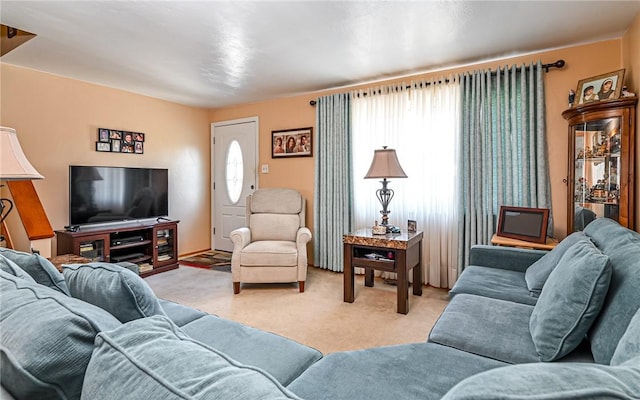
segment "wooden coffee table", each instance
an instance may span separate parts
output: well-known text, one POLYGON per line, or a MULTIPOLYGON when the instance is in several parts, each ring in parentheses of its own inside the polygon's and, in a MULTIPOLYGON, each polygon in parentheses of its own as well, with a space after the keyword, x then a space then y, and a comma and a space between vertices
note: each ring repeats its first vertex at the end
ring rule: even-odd
POLYGON ((365 269, 365 286, 374 287, 373 275, 375 270, 397 273, 397 313, 408 314, 408 299, 409 271, 413 270, 413 295, 422 296, 421 244, 424 233, 419 232, 379 235, 373 235, 370 229, 364 229, 343 235, 344 255, 344 302, 353 303, 355 298, 354 283, 354 267, 360 267, 365 269))
POLYGON ((91 262, 90 259, 73 254, 64 254, 62 255, 58 255, 50 258, 51 263, 58 269, 58 271, 62 272, 62 264, 83 264, 91 262))

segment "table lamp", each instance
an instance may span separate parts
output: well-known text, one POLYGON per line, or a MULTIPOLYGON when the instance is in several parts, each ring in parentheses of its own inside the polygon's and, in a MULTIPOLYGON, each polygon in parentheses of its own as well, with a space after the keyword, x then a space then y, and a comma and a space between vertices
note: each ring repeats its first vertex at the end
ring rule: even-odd
MULTIPOLYGON (((29 162, 23 152, 19 143, 15 129, 7 127, 0 127, 0 181, 19 180, 25 180, 44 179, 29 162)), ((0 198, 0 224, 4 221, 13 208, 13 202, 7 198, 0 198)))
POLYGON ((385 227, 388 233, 392 228, 388 223, 388 215, 390 212, 387 207, 394 195, 393 189, 386 188, 388 183, 387 178, 408 178, 400 165, 395 149, 387 149, 387 145, 382 147, 384 148, 375 150, 373 159, 369 170, 364 178, 367 179, 378 178, 382 178, 382 188, 376 191, 376 195, 383 208, 380 212, 382 216, 381 225, 385 227))

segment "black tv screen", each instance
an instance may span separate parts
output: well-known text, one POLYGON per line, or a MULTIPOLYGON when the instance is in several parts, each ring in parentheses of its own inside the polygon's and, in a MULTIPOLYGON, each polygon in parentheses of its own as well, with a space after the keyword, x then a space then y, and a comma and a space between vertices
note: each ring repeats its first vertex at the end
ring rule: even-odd
POLYGON ((134 220, 168 216, 168 170, 152 168, 106 167, 86 166, 70 166, 69 173, 70 207, 69 211, 70 225, 94 224, 118 221, 134 220))

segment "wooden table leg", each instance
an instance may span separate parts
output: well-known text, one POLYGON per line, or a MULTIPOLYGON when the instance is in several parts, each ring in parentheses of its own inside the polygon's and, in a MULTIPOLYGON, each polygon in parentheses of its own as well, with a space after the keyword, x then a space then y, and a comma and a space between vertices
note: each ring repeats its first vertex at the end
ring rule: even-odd
POLYGON ((369 287, 373 287, 374 285, 374 270, 371 268, 365 268, 365 286, 369 287))
POLYGON ((413 267, 413 294, 418 296, 422 296, 423 286, 422 263, 421 264, 422 254, 422 250, 421 241, 418 244, 418 264, 413 267))
POLYGON ((397 312, 406 315, 408 312, 408 269, 406 255, 406 250, 397 250, 396 253, 397 288, 397 312))
POLYGON ((343 289, 344 293, 344 302, 354 303, 354 270, 352 265, 352 261, 351 257, 352 253, 352 246, 349 244, 344 244, 344 269, 343 273, 344 279, 343 289))

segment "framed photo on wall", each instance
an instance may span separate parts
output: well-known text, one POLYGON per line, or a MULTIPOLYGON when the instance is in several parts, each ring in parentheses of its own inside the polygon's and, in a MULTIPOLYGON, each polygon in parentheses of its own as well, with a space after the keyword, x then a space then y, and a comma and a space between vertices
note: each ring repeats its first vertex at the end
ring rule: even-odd
POLYGON ((272 158, 291 157, 312 157, 312 127, 304 128, 272 131, 272 158))
POLYGON ((101 152, 111 152, 111 145, 109 142, 105 142, 97 141, 96 144, 96 151, 101 152))
POLYGON ((577 104, 586 104, 592 102, 616 99, 620 97, 622 88, 625 69, 618 70, 592 77, 580 80, 578 83, 576 94, 578 98, 577 104))

